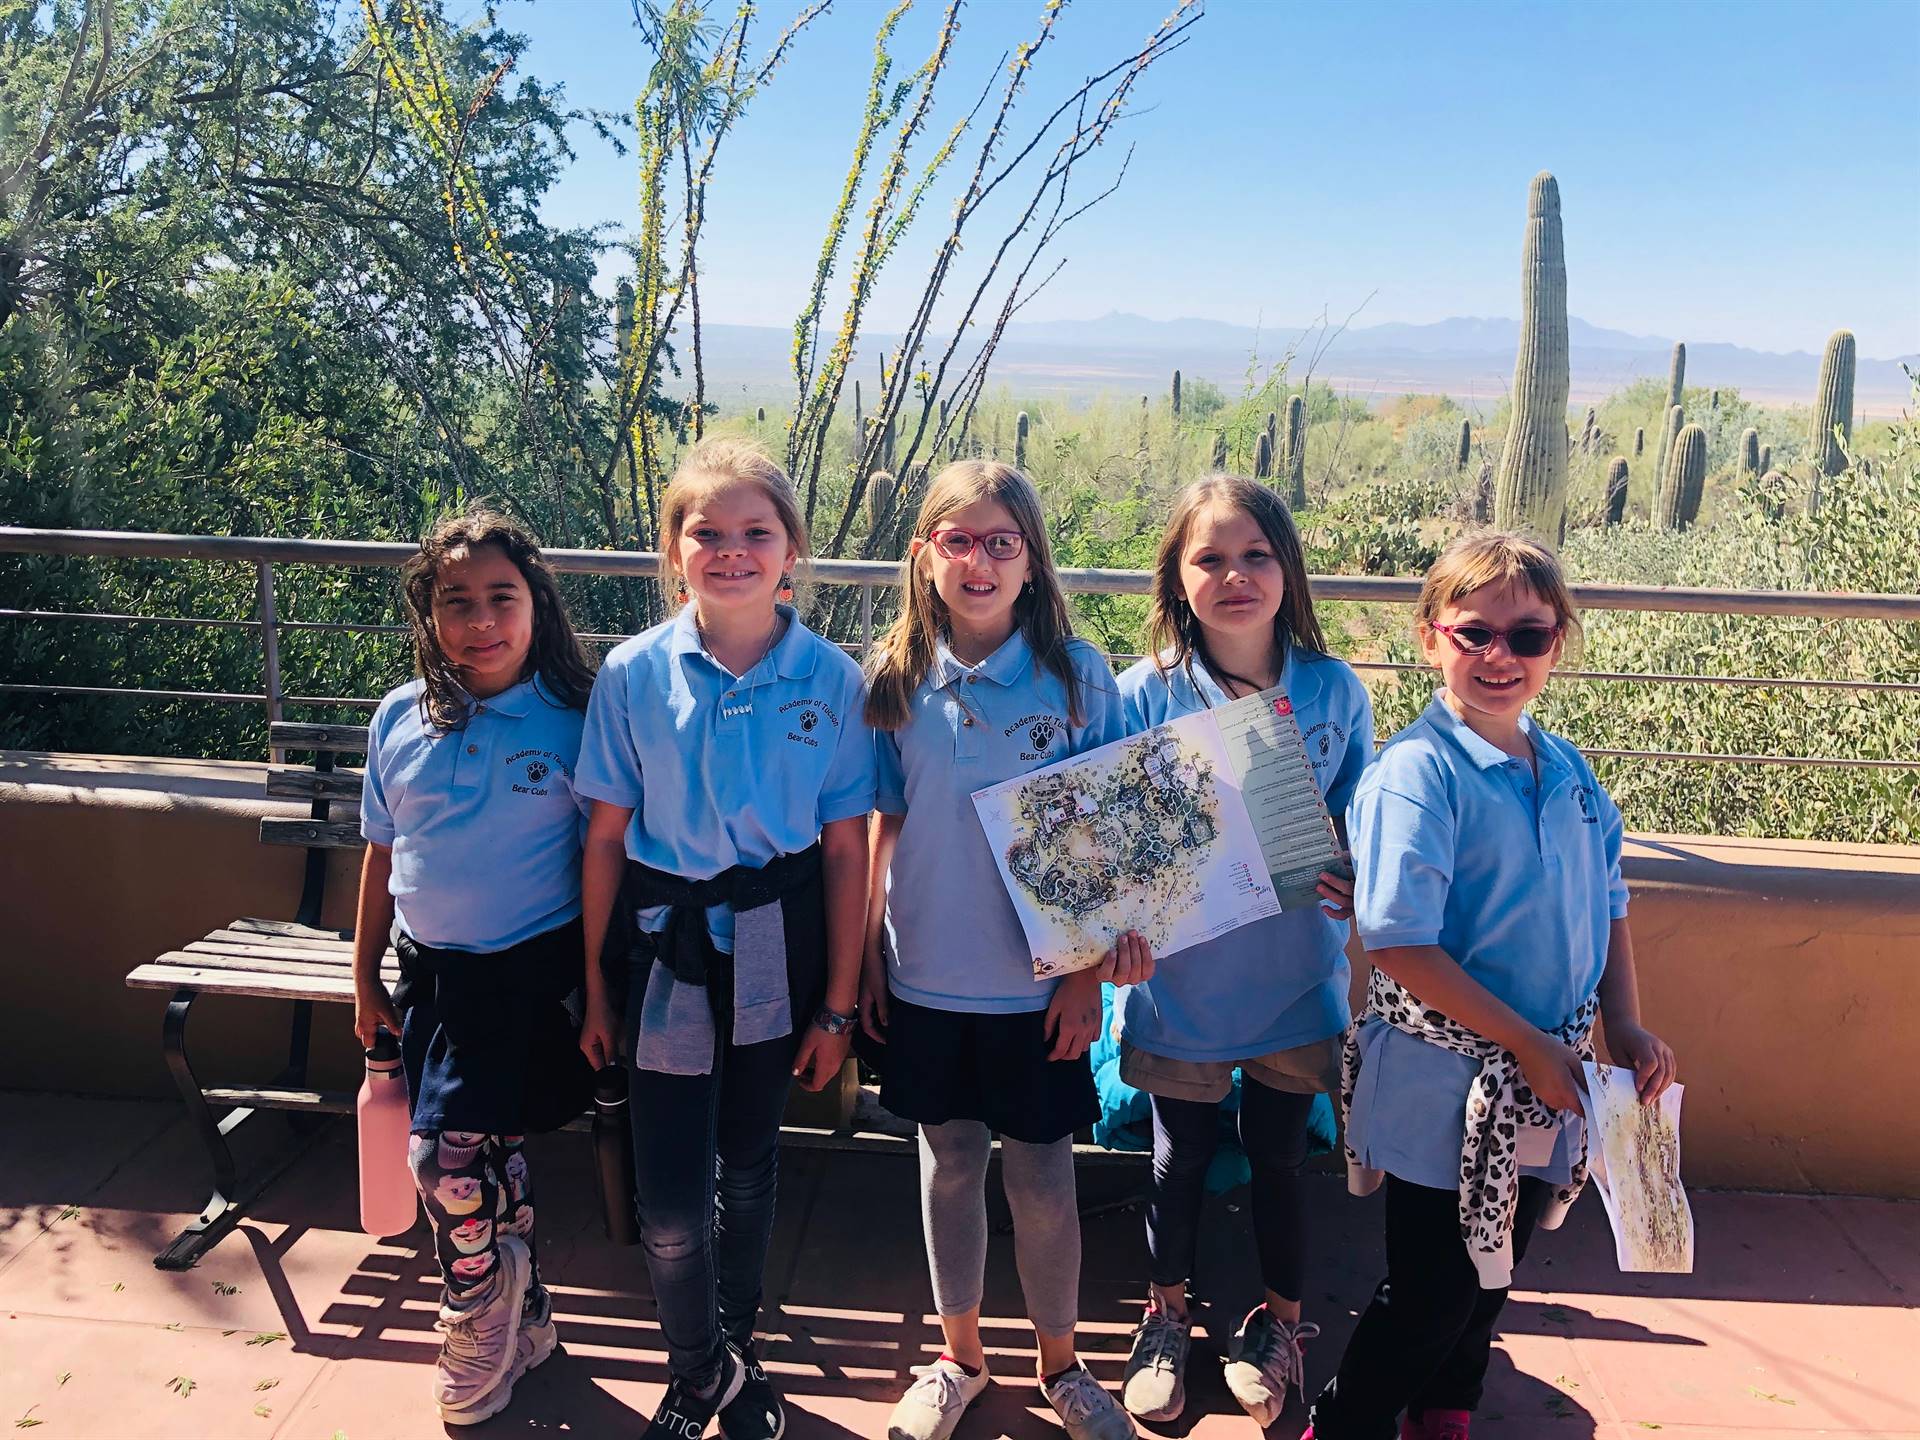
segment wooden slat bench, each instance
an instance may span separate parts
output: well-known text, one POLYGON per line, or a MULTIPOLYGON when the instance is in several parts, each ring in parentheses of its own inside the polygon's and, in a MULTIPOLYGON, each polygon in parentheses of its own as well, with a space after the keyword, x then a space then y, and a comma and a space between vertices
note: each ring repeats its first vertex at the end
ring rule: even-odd
MULTIPOLYGON (((353 1110, 352 1093, 315 1091, 306 1084, 314 1003, 352 1003, 352 932, 320 928, 329 850, 364 848, 357 821, 333 819, 332 802, 358 802, 362 773, 341 766, 340 757, 366 754, 366 727, 272 723, 269 741, 276 751, 314 753, 314 766, 275 766, 267 773, 266 795, 310 801, 309 817, 263 817, 259 836, 264 843, 303 846, 307 851, 303 888, 294 921, 240 917, 185 946, 134 968, 125 981, 131 987, 172 991, 163 1024, 163 1050, 169 1070, 213 1167, 213 1194, 199 1216, 154 1259, 158 1268, 188 1269, 232 1230, 248 1204, 300 1153, 295 1147, 241 1184, 226 1137, 260 1109, 344 1113, 353 1110), (204 1086, 192 1068, 184 1036, 193 1001, 206 993, 293 1001, 286 1068, 265 1086, 204 1086)), ((390 947, 382 960, 382 976, 390 987, 398 980, 398 960, 390 947)))

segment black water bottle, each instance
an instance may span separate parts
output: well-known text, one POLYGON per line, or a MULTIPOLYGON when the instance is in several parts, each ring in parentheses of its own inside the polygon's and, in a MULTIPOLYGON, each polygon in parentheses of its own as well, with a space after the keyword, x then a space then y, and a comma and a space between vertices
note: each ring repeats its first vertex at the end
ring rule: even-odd
POLYGON ((632 1136, 628 1112, 628 1078, 625 1068, 616 1062, 597 1071, 594 1083, 594 1111, 592 1127, 596 1169, 601 1198, 604 1230, 610 1242, 625 1246, 637 1244, 640 1239, 636 1215, 632 1136))

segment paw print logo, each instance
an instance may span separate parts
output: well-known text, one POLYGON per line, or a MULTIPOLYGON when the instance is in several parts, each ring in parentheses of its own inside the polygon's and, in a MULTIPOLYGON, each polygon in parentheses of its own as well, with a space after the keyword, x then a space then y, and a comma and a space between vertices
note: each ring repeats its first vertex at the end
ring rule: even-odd
POLYGON ((549 765, 537 760, 529 763, 525 771, 528 782, 534 785, 540 784, 550 773, 549 765))
POLYGON ((1327 734, 1323 734, 1319 737, 1318 746, 1319 753, 1323 758, 1330 754, 1331 736, 1327 734))
POLYGON ((1050 720, 1043 720, 1034 724, 1028 732, 1031 745, 1035 751, 1043 751, 1049 746, 1056 733, 1056 726, 1050 720))
POLYGON ((810 732, 816 728, 819 722, 819 716, 817 712, 811 709, 806 709, 800 717, 800 726, 803 731, 810 732))

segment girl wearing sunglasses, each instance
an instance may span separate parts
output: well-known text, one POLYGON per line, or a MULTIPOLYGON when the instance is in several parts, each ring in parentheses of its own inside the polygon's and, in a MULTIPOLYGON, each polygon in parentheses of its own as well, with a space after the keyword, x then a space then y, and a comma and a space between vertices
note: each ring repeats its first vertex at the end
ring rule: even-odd
POLYGON ((1335 1378, 1318 1396, 1307 1436, 1325 1440, 1391 1440, 1397 1418, 1403 1440, 1464 1440, 1481 1392, 1493 1333, 1512 1275, 1536 1227, 1557 1228, 1587 1173, 1579 1088, 1597 1011, 1614 1060, 1635 1069, 1641 1101, 1651 1102, 1675 1079, 1673 1052, 1641 1025, 1621 860, 1622 817, 1575 746, 1542 730, 1526 712, 1580 626, 1563 573, 1549 550, 1522 536, 1483 532, 1454 540, 1426 575, 1416 614, 1421 647, 1443 684, 1422 716, 1392 739, 1362 778, 1348 812, 1356 869, 1355 924, 1374 967, 1364 1016, 1348 1038, 1342 1063, 1350 1189, 1365 1194, 1385 1182, 1387 1275, 1355 1330, 1335 1378))
POLYGON ((1072 636, 1034 485, 1014 466, 963 459, 935 476, 919 514, 903 571, 899 617, 875 647, 866 714, 875 731, 879 784, 860 1020, 868 1041, 879 1043, 883 1106, 918 1125, 924 1239, 946 1349, 897 1402, 888 1440, 945 1440, 989 1382, 979 1325, 988 1232, 985 1188, 993 1134, 1000 1136, 1004 1185, 1014 1220, 1017 1267, 1029 1317, 1037 1333, 1040 1387, 1072 1440, 1122 1440, 1136 1433, 1125 1412, 1075 1356, 1081 1251, 1071 1136, 1100 1114, 1086 1051, 1100 1024, 1102 978, 1142 979, 1152 968, 1140 937, 1125 935, 1102 967, 1041 981, 972 801, 972 792, 1125 736, 1125 716, 1113 674, 1097 648, 1072 636))

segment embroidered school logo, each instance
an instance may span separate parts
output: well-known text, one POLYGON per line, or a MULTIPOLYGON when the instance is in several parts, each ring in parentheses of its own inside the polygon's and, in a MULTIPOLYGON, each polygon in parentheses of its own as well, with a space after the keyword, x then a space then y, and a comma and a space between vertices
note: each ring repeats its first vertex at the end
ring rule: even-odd
POLYGON ((1592 788, 1584 783, 1574 787, 1574 796, 1581 812, 1583 824, 1598 824, 1597 805, 1592 788))
POLYGON ((571 771, 565 760, 552 751, 536 749, 523 749, 506 757, 511 792, 536 797, 547 797, 551 792, 543 784, 558 771, 564 776, 570 776, 571 771))
POLYGON ((838 715, 830 704, 816 697, 804 697, 788 701, 779 707, 779 713, 786 717, 790 712, 799 711, 787 722, 797 727, 786 731, 786 739, 818 750, 821 741, 812 735, 823 720, 837 728, 841 724, 838 715))
POLYGON ((800 726, 803 731, 811 732, 819 722, 819 716, 816 711, 809 709, 802 713, 800 720, 800 726))
POLYGON ((525 773, 529 783, 537 786, 551 773, 549 767, 541 761, 533 761, 527 765, 525 773))
POLYGON ((1032 725, 1028 732, 1028 737, 1033 750, 1037 752, 1045 751, 1051 743, 1056 733, 1052 720, 1042 720, 1032 725))

